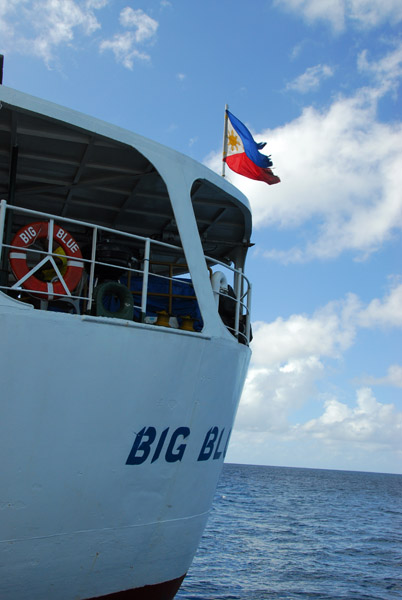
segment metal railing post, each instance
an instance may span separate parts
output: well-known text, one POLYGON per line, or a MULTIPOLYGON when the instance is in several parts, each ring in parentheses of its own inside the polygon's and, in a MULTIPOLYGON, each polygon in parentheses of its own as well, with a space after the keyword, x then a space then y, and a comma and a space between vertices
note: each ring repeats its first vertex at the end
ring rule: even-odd
POLYGON ((247 342, 250 343, 251 323, 251 304, 252 288, 251 284, 248 285, 247 298, 247 305, 246 326, 246 332, 247 342))
POLYGON ((7 203, 5 199, 2 199, 0 203, 0 263, 1 265, 2 255, 3 244, 4 228, 5 220, 7 203))
POLYGON ((236 286, 235 292, 236 296, 235 323, 234 324, 235 334, 237 338, 239 334, 240 311, 241 301, 241 294, 242 270, 240 268, 236 273, 237 276, 235 284, 236 286))
POLYGON ((143 281, 141 301, 141 322, 145 322, 147 300, 148 286, 149 273, 150 251, 150 240, 148 237, 145 241, 144 261, 143 274, 143 281))
POLYGON ((54 219, 50 219, 49 221, 48 228, 48 254, 50 254, 51 255, 53 251, 53 241, 54 223, 54 219))
POLYGON ((95 260, 96 256, 97 236, 98 228, 94 226, 93 230, 92 243, 91 256, 90 271, 88 287, 88 297, 89 299, 87 309, 89 311, 91 310, 93 301, 93 294, 95 271, 95 260))

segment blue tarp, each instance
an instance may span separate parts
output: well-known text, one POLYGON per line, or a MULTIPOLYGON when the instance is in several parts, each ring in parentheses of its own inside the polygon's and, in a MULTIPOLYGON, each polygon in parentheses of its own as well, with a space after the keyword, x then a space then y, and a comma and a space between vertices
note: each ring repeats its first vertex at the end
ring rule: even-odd
MULTIPOLYGON (((148 291, 146 316, 156 317, 158 312, 165 311, 170 314, 170 316, 178 318, 180 325, 180 317, 189 316, 194 320, 194 329, 199 332, 202 328, 202 320, 191 279, 178 278, 172 279, 172 307, 169 312, 169 298, 166 296, 159 296, 153 294, 169 294, 169 288, 170 280, 150 274, 148 284, 148 291), (178 298, 173 296, 186 296, 183 298, 178 298)), ((143 281, 142 277, 132 277, 130 284, 130 291, 135 292, 134 297, 134 319, 139 320, 141 316, 140 311, 142 285, 143 281)), ((120 282, 127 286, 127 277, 125 276, 120 278, 120 282)))

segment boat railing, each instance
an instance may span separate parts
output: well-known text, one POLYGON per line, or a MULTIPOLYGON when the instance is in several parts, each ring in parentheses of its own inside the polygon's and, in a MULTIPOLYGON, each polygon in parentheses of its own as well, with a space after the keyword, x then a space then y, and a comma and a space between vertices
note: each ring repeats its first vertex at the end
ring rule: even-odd
MULTIPOLYGON (((87 222, 10 205, 4 200, 0 201, 0 289, 16 299, 28 302, 41 309, 129 319, 145 323, 175 327, 189 331, 201 331, 203 324, 196 296, 181 247, 163 241, 93 224, 87 222), (46 223, 46 236, 42 235, 42 247, 38 247, 35 230, 25 244, 12 235, 11 223, 17 213, 46 223), (63 245, 60 223, 81 232, 77 245, 71 235, 63 245), (121 257, 108 252, 113 247, 119 239, 126 250, 121 257), (79 271, 78 282, 72 287, 67 280, 68 269, 79 271), (105 241, 109 237, 115 241, 108 245, 105 241), (12 256, 17 267, 12 269, 12 256), (70 249, 77 250, 77 256, 73 255, 70 249), (136 249, 129 255, 129 247, 136 249), (101 247, 107 250, 102 256, 101 247), (21 263, 26 267, 21 273, 21 263)), ((219 312, 227 328, 241 343, 248 344, 251 336, 250 317, 251 285, 242 270, 205 255, 219 312), (212 271, 220 264, 224 272, 231 276, 233 285, 229 284, 223 272, 212 271)), ((25 228, 38 223, 28 223, 25 228)))

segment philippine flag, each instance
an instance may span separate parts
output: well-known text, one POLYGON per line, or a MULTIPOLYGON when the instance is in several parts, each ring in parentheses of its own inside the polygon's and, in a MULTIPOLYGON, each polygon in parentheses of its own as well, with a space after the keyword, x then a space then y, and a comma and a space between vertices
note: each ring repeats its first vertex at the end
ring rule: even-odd
POLYGON ((280 179, 271 171, 272 162, 269 157, 258 152, 267 144, 263 143, 256 143, 248 129, 233 114, 226 110, 227 120, 227 131, 225 143, 226 152, 223 159, 229 167, 232 170, 239 174, 255 180, 263 181, 270 185, 279 183, 280 179))

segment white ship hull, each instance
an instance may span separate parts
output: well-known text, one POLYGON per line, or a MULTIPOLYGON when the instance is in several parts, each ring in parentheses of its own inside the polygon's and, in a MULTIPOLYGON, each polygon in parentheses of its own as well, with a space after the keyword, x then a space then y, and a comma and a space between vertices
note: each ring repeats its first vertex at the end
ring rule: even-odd
POLYGON ((247 199, 227 182, 195 161, 132 133, 0 86, 0 449, 2 460, 0 496, 0 600, 172 600, 187 572, 205 526, 226 451, 249 360, 251 284, 243 272, 251 234, 251 215, 247 199))
POLYGON ((63 600, 90 598, 172 580, 183 576, 187 571, 196 549, 208 515, 242 387, 249 353, 245 346, 145 325, 118 325, 111 319, 101 327, 89 318, 15 308, 2 296, 0 310, 2 363, 1 368, 2 394, 0 423, 1 455, 8 460, 3 462, 1 510, 5 524, 0 545, 0 577, 3 599, 25 600, 28 588, 32 599, 63 600), (150 435, 143 434, 144 450, 138 449, 133 458, 142 464, 126 464, 136 436, 145 427, 155 428, 155 440, 149 445, 150 435), (161 435, 168 427, 164 444, 157 449, 161 435))

